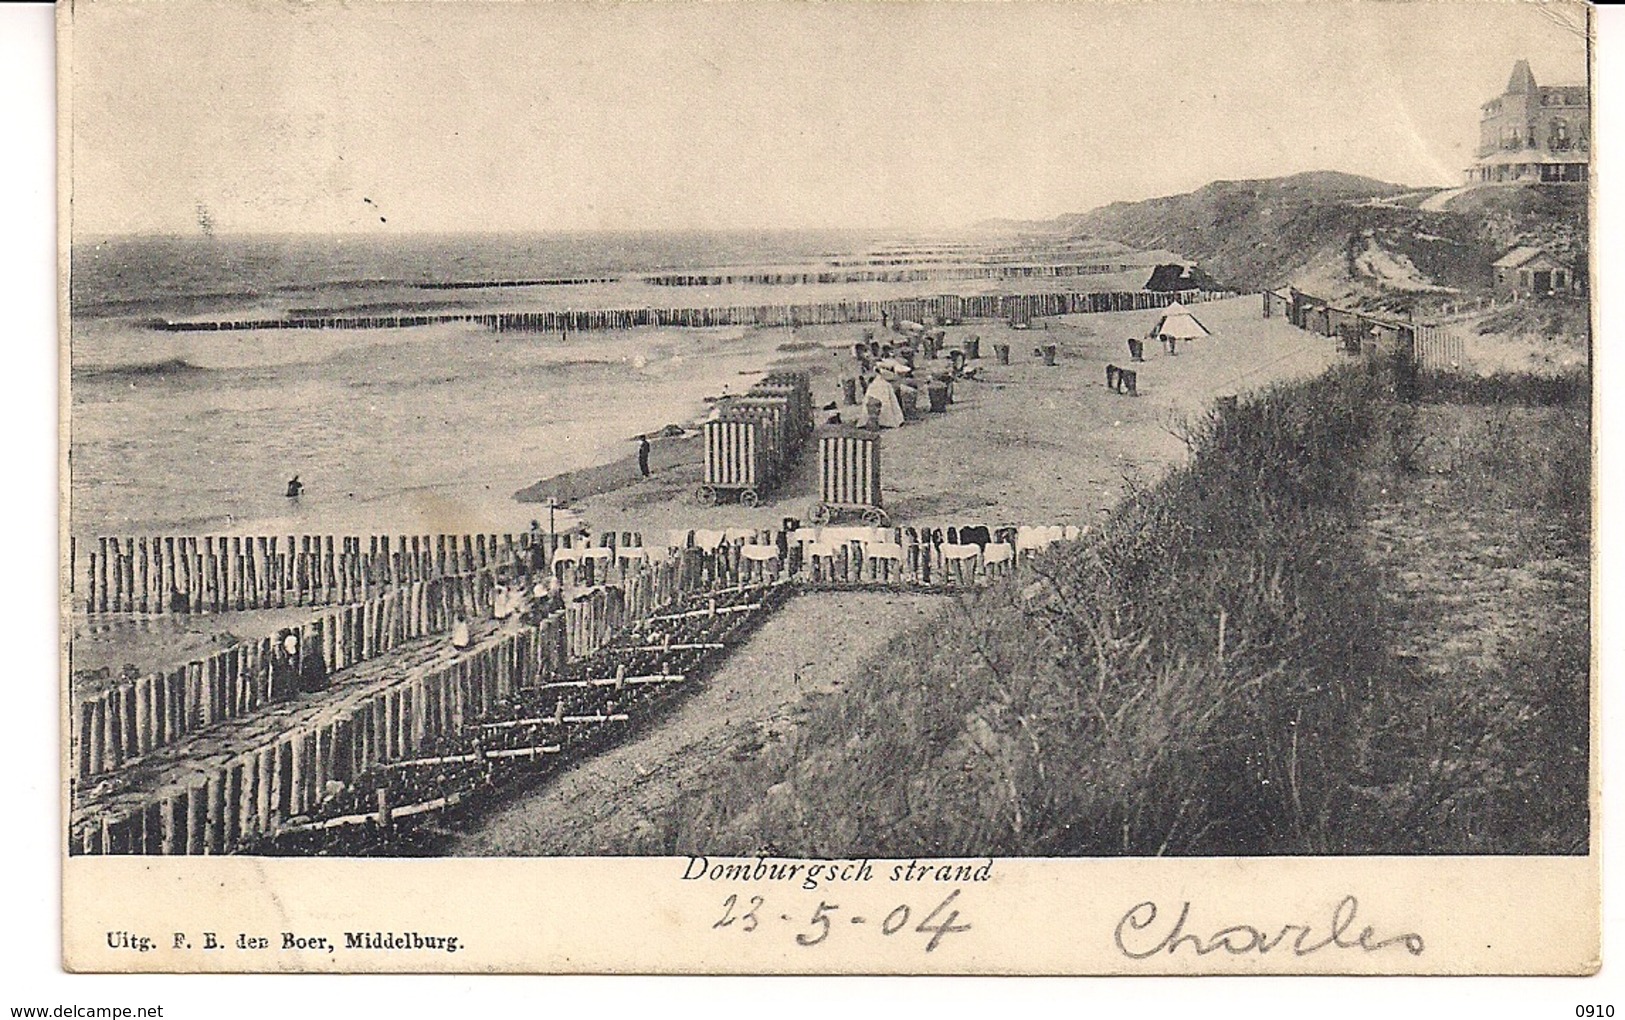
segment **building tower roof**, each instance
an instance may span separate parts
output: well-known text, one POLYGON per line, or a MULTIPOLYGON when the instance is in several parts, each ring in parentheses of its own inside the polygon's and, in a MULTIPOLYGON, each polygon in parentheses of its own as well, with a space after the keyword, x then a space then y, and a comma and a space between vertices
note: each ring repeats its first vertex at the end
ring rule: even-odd
POLYGON ((1537 88, 1535 80, 1527 60, 1521 58, 1515 63, 1505 92, 1509 94, 1533 94, 1537 88))

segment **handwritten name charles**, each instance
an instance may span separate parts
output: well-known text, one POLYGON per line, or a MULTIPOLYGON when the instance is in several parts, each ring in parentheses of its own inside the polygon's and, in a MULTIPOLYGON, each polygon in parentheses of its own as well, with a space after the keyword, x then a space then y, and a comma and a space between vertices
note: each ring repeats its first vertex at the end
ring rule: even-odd
POLYGON ((1279 950, 1301 958, 1326 949, 1357 950, 1369 953, 1392 948, 1402 948, 1412 956, 1420 956, 1426 947, 1422 936, 1413 932, 1378 939, 1375 927, 1368 924, 1354 933, 1359 904, 1352 894, 1339 902, 1324 928, 1310 923, 1285 923, 1279 929, 1234 923, 1206 933, 1205 927, 1189 932, 1192 903, 1184 902, 1171 925, 1157 923, 1162 912, 1156 903, 1148 901, 1135 905, 1118 920, 1113 936, 1117 947, 1129 959, 1144 960, 1160 954, 1172 955, 1187 948, 1200 957, 1221 950, 1235 956, 1255 952, 1262 956, 1279 950))

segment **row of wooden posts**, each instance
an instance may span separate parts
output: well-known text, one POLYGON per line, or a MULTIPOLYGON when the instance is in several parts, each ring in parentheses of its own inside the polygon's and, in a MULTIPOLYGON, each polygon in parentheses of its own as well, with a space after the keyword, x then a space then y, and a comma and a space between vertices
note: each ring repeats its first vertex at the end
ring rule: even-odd
POLYGON ((808 272, 715 274, 680 273, 645 276, 643 282, 658 286, 787 285, 831 284, 876 282, 922 282, 936 280, 1002 279, 1023 278, 1065 278, 1128 271, 1136 267, 1120 263, 1016 265, 994 266, 958 266, 890 270, 860 269, 808 272))
MULTIPOLYGON (((236 645, 170 670, 145 675, 75 700, 75 774, 82 780, 115 772, 133 759, 225 720, 244 716, 308 683, 312 668, 320 678, 389 653, 404 643, 449 632, 458 616, 473 620, 491 614, 497 572, 490 567, 471 573, 411 582, 356 604, 330 609, 302 624, 279 631, 297 636, 298 657, 291 661, 278 648, 277 634, 236 645)), ((564 648, 571 659, 585 656, 603 645, 626 624, 645 617, 687 592, 701 587, 733 585, 742 576, 763 576, 751 563, 720 549, 687 558, 616 558, 597 568, 591 561, 559 561, 555 573, 567 598, 558 623, 564 648)))
MULTIPOLYGON (((942 542, 929 530, 910 527, 855 527, 808 528, 789 533, 775 529, 731 529, 726 532, 693 532, 684 547, 647 547, 653 571, 635 573, 624 558, 599 574, 607 589, 629 590, 647 580, 654 588, 644 605, 663 605, 680 592, 791 580, 819 585, 900 586, 922 589, 981 585, 1005 576, 1027 562, 1033 553, 1057 539, 1033 537, 1032 529, 1001 528, 990 532, 985 542, 957 534, 964 529, 933 529, 948 532, 942 542)), ((575 565, 559 564, 556 574, 568 584, 574 580, 575 565)), ((642 615, 634 610, 624 617, 628 624, 642 615)))
MULTIPOLYGON (((355 603, 401 585, 510 565, 526 557, 537 544, 548 558, 555 548, 580 544, 579 535, 491 534, 446 535, 134 536, 99 537, 91 547, 84 573, 83 606, 89 613, 132 613, 211 612, 355 603)), ((78 576, 78 540, 70 540, 70 555, 76 565, 70 576, 78 576)))
POLYGON ((562 614, 555 614, 538 625, 524 627, 446 665, 332 707, 260 745, 203 765, 180 784, 118 800, 74 819, 72 849, 81 854, 225 854, 297 821, 320 804, 335 784, 346 784, 379 764, 411 758, 490 712, 494 705, 558 666, 562 653, 562 614))
POLYGON ((236 331, 278 329, 364 329, 413 327, 446 323, 471 323, 499 332, 564 332, 648 327, 785 326, 879 322, 884 314, 914 321, 952 323, 974 318, 1010 319, 1023 311, 1029 316, 1125 311, 1163 307, 1175 301, 1188 304, 1234 296, 1231 292, 1190 291, 1164 292, 1138 290, 1071 292, 1013 295, 946 295, 906 299, 680 308, 639 308, 483 313, 466 312, 398 315, 292 316, 265 319, 162 322, 155 327, 167 331, 236 331))
MULTIPOLYGON (((81 783, 114 773, 152 751, 229 720, 249 715, 307 684, 312 668, 320 679, 391 652, 412 641, 448 633, 458 616, 473 619, 490 615, 497 581, 494 569, 412 583, 356 604, 329 610, 299 626, 232 647, 174 669, 149 674, 73 702, 75 775, 81 783), (280 637, 297 635, 298 656, 290 660, 280 646, 280 637)), ((618 633, 691 592, 793 580, 821 586, 903 586, 927 589, 982 584, 1017 570, 1026 553, 1007 541, 987 544, 939 543, 912 528, 826 528, 822 543, 807 543, 810 532, 784 533, 774 530, 687 534, 684 548, 652 547, 647 557, 619 557, 590 579, 577 574, 586 565, 563 559, 554 568, 567 593, 563 608, 544 621, 548 647, 559 659, 579 659, 606 645, 618 633)))
POLYGON ((330 609, 301 624, 217 652, 175 668, 140 676, 94 694, 75 698, 74 727, 75 773, 81 781, 116 771, 132 760, 228 719, 242 717, 340 671, 388 654, 407 642, 447 632, 457 617, 476 618, 490 613, 494 583, 491 571, 412 582, 354 605, 330 609), (296 638, 292 654, 281 642, 287 635, 296 638))
POLYGON ((673 560, 636 567, 625 586, 597 586, 575 595, 559 610, 445 666, 340 702, 314 719, 277 734, 270 742, 203 769, 186 783, 147 795, 113 796, 109 802, 78 813, 74 826, 74 848, 80 853, 222 853, 292 822, 319 803, 331 783, 344 783, 375 765, 410 758, 482 717, 515 690, 605 646, 627 626, 676 601, 685 583, 723 586, 731 574, 673 560))
MULTIPOLYGON (((84 605, 92 613, 134 613, 201 612, 357 604, 407 585, 528 564, 533 546, 566 588, 625 581, 629 569, 650 556, 666 558, 670 547, 646 548, 644 536, 634 531, 600 534, 595 541, 578 535, 495 534, 412 536, 229 536, 101 537, 89 557, 84 605), (560 549, 578 553, 584 547, 608 551, 603 560, 554 555, 560 549)), ((733 541, 707 546, 707 554, 721 547, 725 576, 761 575, 760 560, 741 560, 740 547, 746 544, 781 543, 777 529, 732 530, 733 541)), ((914 572, 919 583, 928 583, 935 574, 925 560, 914 572)), ((899 536, 919 535, 915 529, 891 529, 899 536)), ((723 533, 699 530, 688 535, 711 536, 723 533)), ((897 541, 918 545, 905 537, 897 541)))

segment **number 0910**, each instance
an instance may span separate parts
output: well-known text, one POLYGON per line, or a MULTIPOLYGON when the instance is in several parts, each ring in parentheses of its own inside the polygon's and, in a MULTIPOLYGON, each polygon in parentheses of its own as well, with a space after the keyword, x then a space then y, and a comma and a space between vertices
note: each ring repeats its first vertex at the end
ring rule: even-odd
POLYGON ((1610 1004, 1603 1005, 1591 1004, 1585 1004, 1575 1006, 1576 1016, 1582 1018, 1612 1018, 1615 1014, 1614 1006, 1610 1004))

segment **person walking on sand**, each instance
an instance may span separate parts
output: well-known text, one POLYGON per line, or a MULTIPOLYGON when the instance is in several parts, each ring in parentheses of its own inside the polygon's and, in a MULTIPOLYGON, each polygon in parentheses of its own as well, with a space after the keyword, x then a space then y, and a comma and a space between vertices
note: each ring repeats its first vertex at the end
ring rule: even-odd
POLYGON ((290 499, 296 499, 300 497, 304 486, 299 480, 299 476, 296 474, 288 481, 286 489, 286 497, 290 499))
POLYGON ((639 470, 642 477, 650 477, 649 461, 650 445, 646 434, 641 434, 638 438, 638 449, 637 453, 639 470))

